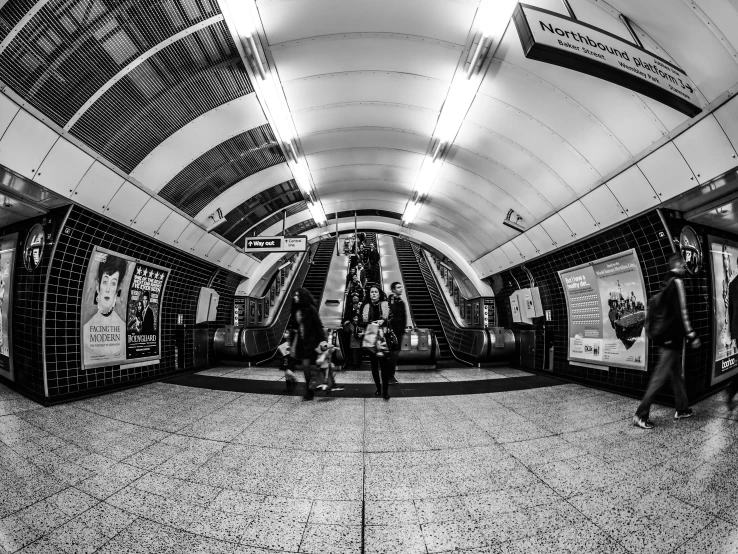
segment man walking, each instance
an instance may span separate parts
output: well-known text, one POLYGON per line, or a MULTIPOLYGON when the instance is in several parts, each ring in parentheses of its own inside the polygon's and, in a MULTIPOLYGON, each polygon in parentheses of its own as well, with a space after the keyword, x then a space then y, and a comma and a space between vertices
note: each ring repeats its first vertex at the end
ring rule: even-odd
MULTIPOLYGON (((403 286, 400 282, 393 282, 391 286, 390 307, 391 318, 390 325, 397 338, 401 346, 407 323, 406 307, 402 298, 403 286)), ((398 384, 395 375, 399 353, 399 350, 390 353, 389 359, 390 367, 390 373, 389 384, 394 385, 398 384)))
POLYGON ((687 339, 691 348, 699 348, 701 342, 691 327, 686 305, 685 289, 682 279, 686 271, 686 265, 680 254, 676 253, 669 258, 669 272, 663 281, 659 306, 663 309, 665 326, 659 342, 660 357, 642 401, 633 418, 634 425, 649 430, 655 426, 649 419, 649 411, 656 394, 670 377, 673 385, 676 407, 674 419, 691 417, 693 413, 689 407, 684 380, 681 374, 680 357, 683 339, 687 339))

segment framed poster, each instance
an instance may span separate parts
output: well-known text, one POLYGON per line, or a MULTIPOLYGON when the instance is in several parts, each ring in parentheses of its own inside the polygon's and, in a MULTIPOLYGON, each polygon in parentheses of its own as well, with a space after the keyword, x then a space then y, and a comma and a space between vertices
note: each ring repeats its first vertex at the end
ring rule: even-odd
POLYGON ((713 314, 715 325, 713 352, 713 369, 711 373, 711 385, 724 381, 738 373, 738 337, 731 335, 731 321, 734 329, 738 323, 738 242, 711 236, 708 236, 713 282, 713 314))
POLYGON ((18 234, 14 233, 0 239, 0 375, 14 382, 14 375, 12 355, 12 308, 14 265, 18 238, 18 234))
POLYGON ((567 299, 569 348, 567 357, 571 361, 579 361, 598 365, 646 370, 647 342, 644 328, 646 299, 641 267, 635 251, 631 250, 558 272, 567 299))
POLYGON ((464 298, 460 298, 459 307, 460 316, 462 319, 466 319, 466 301, 464 298))
POLYGON ((161 319, 161 304, 169 269, 152 264, 140 262, 133 258, 95 246, 91 254, 83 287, 81 314, 81 344, 83 355, 83 369, 135 363, 160 359, 161 319))
POLYGON ((454 283, 453 294, 454 302, 457 307, 459 305, 460 293, 459 288, 457 283, 454 283))

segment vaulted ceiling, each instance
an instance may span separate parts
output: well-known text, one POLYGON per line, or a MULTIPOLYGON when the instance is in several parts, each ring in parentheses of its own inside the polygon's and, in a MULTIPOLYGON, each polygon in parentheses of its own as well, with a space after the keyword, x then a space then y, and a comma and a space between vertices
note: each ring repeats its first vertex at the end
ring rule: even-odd
MULTIPOLYGON (((0 0, 0 80, 4 85, 0 105, 0 165, 136 229, 249 276, 260 262, 234 249, 247 233, 281 233, 283 211, 289 228, 317 237, 324 232, 314 220, 320 209, 347 226, 353 211, 373 210, 382 216, 362 216, 362 222, 432 244, 481 277, 570 242, 652 207, 735 166, 738 109, 729 101, 738 85, 738 0, 568 0, 577 18, 632 42, 619 14, 627 15, 644 47, 685 70, 696 86, 703 113, 693 118, 630 90, 577 72, 525 58, 515 24, 506 25, 514 3, 507 0, 55 0, 0 0), (468 102, 460 104, 453 90, 464 77, 482 35, 495 28, 489 54, 468 82, 468 102), (421 182, 450 113, 462 105, 430 182, 421 182), (403 226, 402 215, 421 187, 424 192, 416 218, 403 226), (510 209, 522 216, 524 235, 501 224, 510 209), (213 227, 218 209, 225 220, 213 227)), ((528 3, 567 15, 562 0, 532 0, 528 3)))

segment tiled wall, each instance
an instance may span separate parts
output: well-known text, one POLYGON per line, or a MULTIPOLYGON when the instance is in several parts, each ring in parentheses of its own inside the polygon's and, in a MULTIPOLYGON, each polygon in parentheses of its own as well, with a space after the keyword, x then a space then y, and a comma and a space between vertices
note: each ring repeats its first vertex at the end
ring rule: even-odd
MULTIPOLYGON (((570 365, 567 360, 568 335, 566 298, 558 276, 558 271, 634 248, 641 263, 646 291, 648 298, 659 291, 661 278, 667 271, 667 260, 672 250, 658 213, 654 210, 616 227, 547 255, 542 256, 525 264, 540 290, 544 310, 551 310, 552 321, 539 321, 533 326, 512 324, 509 300, 512 291, 532 285, 521 265, 501 273, 503 287, 497 294, 498 317, 502 326, 521 329, 534 329, 536 333, 535 368, 543 370, 549 345, 554 347, 554 373, 575 381, 594 384, 606 388, 636 395, 644 391, 651 372, 622 368, 599 369, 570 365)), ((686 280, 687 295, 695 329, 703 336, 708 336, 710 326, 707 320, 708 304, 700 305, 708 283, 703 278, 686 280)), ((699 353, 691 353, 687 359, 687 381, 690 394, 695 395, 704 390, 705 356, 709 357, 709 350, 704 347, 699 353)), ((648 368, 655 366, 655 349, 649 349, 648 368)), ((665 398, 672 393, 664 391, 665 398)))
MULTIPOLYGON (((183 314, 185 329, 185 348, 177 354, 184 357, 186 367, 192 367, 194 354, 193 329, 195 325, 195 314, 200 288, 207 285, 221 294, 216 323, 208 323, 210 356, 213 360, 212 339, 215 328, 226 324, 226 315, 232 313, 234 293, 241 277, 151 239, 80 207, 74 207, 65 221, 61 224, 66 209, 53 215, 61 231, 51 266, 46 307, 46 362, 50 400, 59 400, 99 392, 149 378, 173 372, 175 368, 175 339, 177 314, 183 314), (161 364, 124 369, 114 366, 81 371, 80 318, 79 306, 82 300, 82 287, 91 251, 95 245, 148 262, 171 268, 163 299, 161 321, 161 364)), ((41 345, 41 314, 44 286, 51 248, 47 248, 43 264, 34 274, 26 275, 17 267, 14 311, 14 326, 14 360, 20 376, 19 385, 36 395, 43 393, 41 345)))

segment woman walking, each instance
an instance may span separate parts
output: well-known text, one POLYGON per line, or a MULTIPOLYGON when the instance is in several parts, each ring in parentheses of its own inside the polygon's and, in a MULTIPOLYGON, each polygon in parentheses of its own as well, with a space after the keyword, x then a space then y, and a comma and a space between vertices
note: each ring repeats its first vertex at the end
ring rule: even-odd
MULTIPOLYGON (((390 312, 389 306, 385 294, 378 285, 372 285, 369 289, 368 293, 361 310, 361 323, 364 328, 370 323, 374 323, 378 325, 380 329, 386 326, 389 318, 390 312)), ((385 352, 376 352, 375 350, 366 348, 370 358, 372 374, 376 387, 375 397, 382 395, 385 400, 389 400, 390 396, 388 390, 390 374, 390 370, 388 360, 385 352), (380 378, 380 369, 381 371, 381 381, 380 378)))
POLYGON ((311 376, 311 364, 315 364, 318 356, 317 347, 326 339, 322 323, 320 319, 314 298, 310 292, 303 288, 298 288, 293 295, 291 309, 291 317, 288 325, 294 332, 294 337, 291 349, 291 355, 301 364, 305 377, 306 387, 305 400, 312 400, 315 392, 310 388, 311 376))

